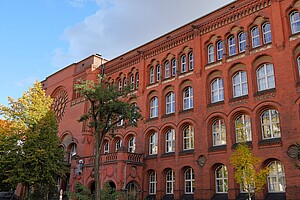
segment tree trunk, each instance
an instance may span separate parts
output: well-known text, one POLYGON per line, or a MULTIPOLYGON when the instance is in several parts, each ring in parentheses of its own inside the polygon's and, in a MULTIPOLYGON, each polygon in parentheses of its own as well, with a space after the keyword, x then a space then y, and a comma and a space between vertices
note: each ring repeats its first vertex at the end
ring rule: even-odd
POLYGON ((97 133, 95 135, 95 146, 94 144, 95 152, 95 158, 94 162, 95 168, 94 167, 95 183, 95 200, 99 200, 100 198, 100 147, 99 149, 101 141, 100 140, 100 135, 101 134, 97 133))

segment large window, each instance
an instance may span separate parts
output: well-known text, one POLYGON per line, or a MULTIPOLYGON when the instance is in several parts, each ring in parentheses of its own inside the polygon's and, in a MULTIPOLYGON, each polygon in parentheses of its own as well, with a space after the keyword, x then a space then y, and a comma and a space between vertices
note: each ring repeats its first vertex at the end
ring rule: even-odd
POLYGON ((173 170, 169 169, 166 174, 166 194, 174 194, 175 180, 175 174, 173 170))
POLYGON ((185 110, 193 108, 193 88, 191 87, 187 87, 183 92, 183 110, 185 110))
POLYGON ((134 75, 131 75, 130 78, 130 89, 131 91, 135 89, 135 80, 134 75))
POLYGON ((131 137, 128 142, 128 152, 133 153, 135 152, 135 145, 136 147, 135 142, 135 137, 131 137))
POLYGON ((269 89, 275 88, 275 80, 274 76, 273 65, 268 63, 263 65, 257 69, 257 77, 258 87, 258 91, 261 91, 269 89))
POLYGON ((223 54, 223 42, 222 41, 218 41, 216 45, 217 47, 217 60, 222 60, 223 54))
POLYGON ((150 70, 150 84, 153 84, 154 82, 154 67, 151 67, 150 70))
POLYGON ((213 103, 221 101, 225 100, 224 99, 224 92, 223 79, 219 78, 215 78, 211 84, 211 102, 213 103))
POLYGON ((187 71, 186 64, 186 55, 182 55, 181 58, 181 72, 186 72, 187 71))
POLYGON ((285 192, 286 184, 284 167, 282 163, 278 161, 273 161, 267 166, 271 169, 270 170, 267 180, 268 180, 268 189, 269 193, 281 192, 285 192))
POLYGON ((173 92, 171 92, 167 94, 166 99, 166 114, 170 114, 175 112, 175 93, 173 92))
POLYGON ((251 31, 252 44, 252 48, 254 48, 260 46, 260 41, 259 28, 256 26, 252 28, 251 31))
POLYGON ((300 57, 298 57, 297 60, 298 70, 299 76, 300 78, 300 57))
POLYGON ((176 58, 172 59, 171 64, 172 62, 172 76, 175 76, 176 74, 177 69, 176 64, 176 59, 174 59, 176 58))
POLYGON ((188 126, 186 126, 183 130, 183 150, 187 150, 194 149, 194 127, 190 125, 188 126))
POLYGON ((122 82, 121 78, 118 82, 118 90, 121 91, 122 89, 122 82))
POLYGON ((251 126, 251 122, 250 117, 251 116, 247 115, 242 114, 244 115, 240 115, 236 118, 235 122, 236 140, 237 144, 239 142, 252 141, 251 126))
POLYGON ((139 73, 136 73, 136 78, 135 76, 136 82, 136 86, 135 86, 137 90, 139 86, 139 73))
POLYGON ((160 65, 157 65, 156 68, 156 75, 157 81, 159 81, 161 77, 161 72, 160 65))
POLYGON ((188 168, 185 172, 184 174, 185 178, 184 176, 185 180, 184 178, 185 182, 185 194, 193 194, 194 192, 194 188, 195 190, 194 185, 195 180, 194 177, 194 170, 192 168, 188 168))
POLYGON ((237 97, 247 95, 248 93, 247 76, 247 75, 246 71, 239 71, 234 75, 232 79, 233 85, 233 97, 237 97))
POLYGON ((189 58, 189 70, 193 70, 194 66, 194 59, 193 52, 191 52, 188 54, 189 58))
POLYGON ((265 23, 262 25, 263 39, 264 44, 270 43, 272 42, 272 38, 271 29, 270 23, 265 23))
POLYGON ((154 155, 158 153, 158 134, 156 133, 152 133, 149 138, 149 155, 154 155))
POLYGON ((105 154, 109 153, 109 142, 105 142, 103 146, 103 153, 105 154))
POLYGON ((263 112, 261 116, 261 121, 262 135, 263 139, 266 139, 277 138, 281 137, 280 123, 279 120, 279 114, 277 110, 267 110, 263 112))
POLYGON ((210 63, 214 62, 214 58, 215 60, 214 55, 214 48, 213 44, 210 44, 208 47, 208 63, 210 63))
POLYGON ((77 147, 75 143, 72 143, 69 148, 69 156, 68 160, 70 164, 72 161, 72 157, 76 155, 76 151, 77 147))
POLYGON ((300 31, 300 16, 298 11, 295 11, 290 14, 290 18, 291 28, 292 34, 299 33, 300 31))
POLYGON ((246 36, 244 32, 240 32, 242 33, 239 33, 238 37, 239 45, 239 52, 242 53, 240 52, 245 52, 246 48, 246 36))
POLYGON ((155 171, 152 171, 149 175, 149 194, 151 195, 156 194, 157 180, 157 176, 155 171))
POLYGON ((150 118, 153 118, 158 117, 158 97, 153 97, 150 101, 150 118))
POLYGON ((115 150, 118 151, 122 145, 122 140, 120 139, 119 138, 116 142, 115 150))
POLYGON ((166 61, 165 64, 165 78, 169 78, 171 75, 171 70, 169 61, 166 61))
POLYGON ((221 119, 216 119, 212 125, 212 130, 213 142, 213 146, 225 145, 226 143, 226 127, 224 121, 221 119))
POLYGON ((227 167, 223 165, 222 165, 218 167, 215 172, 216 189, 216 193, 227 193, 228 191, 228 174, 227 167))
POLYGON ((175 130, 173 129, 169 129, 171 130, 168 130, 165 136, 166 143, 165 150, 166 153, 175 152, 175 130))
POLYGON ((235 55, 236 53, 236 45, 234 36, 230 36, 228 39, 228 44, 229 52, 229 56, 235 55))

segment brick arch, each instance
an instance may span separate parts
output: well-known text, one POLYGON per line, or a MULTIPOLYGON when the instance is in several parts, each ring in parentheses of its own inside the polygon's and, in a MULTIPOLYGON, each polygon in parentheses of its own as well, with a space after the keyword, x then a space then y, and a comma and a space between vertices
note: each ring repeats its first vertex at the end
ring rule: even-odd
POLYGON ((163 95, 164 98, 169 92, 176 92, 174 91, 175 89, 173 85, 168 85, 164 87, 162 91, 163 95))
POLYGON ((231 65, 228 69, 228 74, 231 79, 233 75, 239 71, 246 71, 246 65, 244 63, 238 62, 239 63, 235 63, 231 65))
POLYGON ((214 70, 208 74, 206 78, 208 86, 210 85, 211 81, 215 79, 216 78, 222 78, 223 76, 223 72, 220 70, 214 70))
POLYGON ((243 114, 247 115, 251 115, 252 110, 249 108, 245 106, 241 107, 235 109, 230 112, 228 116, 230 120, 230 121, 234 122, 236 118, 240 115, 244 115, 243 114))
POLYGON ((260 103, 254 107, 253 112, 254 110, 254 114, 255 112, 257 116, 260 116, 265 110, 272 109, 276 110, 280 113, 281 104, 278 103, 274 101, 267 101, 260 103))
POLYGON ((254 71, 262 65, 262 64, 269 63, 273 64, 273 60, 272 56, 265 54, 264 54, 257 56, 252 62, 252 64, 251 62, 253 69, 254 67, 254 71))

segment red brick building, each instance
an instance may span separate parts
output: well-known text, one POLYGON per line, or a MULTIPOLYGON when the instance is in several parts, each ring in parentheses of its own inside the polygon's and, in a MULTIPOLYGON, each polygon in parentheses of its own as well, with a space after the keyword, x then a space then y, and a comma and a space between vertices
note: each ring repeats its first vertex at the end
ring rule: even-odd
POLYGON ((105 63, 105 71, 109 82, 113 82, 121 88, 129 84, 138 98, 130 100, 141 108, 144 119, 137 128, 118 129, 115 138, 107 137, 102 150, 102 168, 101 172, 102 182, 108 182, 119 190, 123 190, 135 195, 136 199, 152 198, 162 199, 236 199, 243 196, 240 187, 234 180, 234 171, 228 159, 238 142, 236 124, 243 124, 247 140, 254 154, 262 159, 262 167, 268 166, 272 169, 265 189, 256 195, 256 199, 299 199, 300 187, 300 171, 294 167, 293 146, 300 139, 300 75, 300 0, 238 0, 122 55, 110 61, 105 60, 99 55, 93 55, 77 63, 71 65, 46 78, 43 83, 47 93, 54 98, 54 107, 59 120, 59 136, 62 142, 62 146, 68 153, 67 160, 71 169, 68 182, 61 181, 62 189, 72 188, 76 180, 94 190, 93 169, 93 136, 84 124, 77 122, 79 116, 87 112, 88 107, 84 100, 74 92, 74 83, 79 79, 96 79, 101 65, 105 63))

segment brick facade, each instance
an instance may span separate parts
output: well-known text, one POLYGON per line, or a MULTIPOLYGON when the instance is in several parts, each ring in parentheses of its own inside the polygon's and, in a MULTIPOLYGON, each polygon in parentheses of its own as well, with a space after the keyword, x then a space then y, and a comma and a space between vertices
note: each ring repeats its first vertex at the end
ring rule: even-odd
POLYGON ((236 199, 240 196, 240 186, 234 182, 234 171, 228 159, 233 151, 237 142, 235 122, 241 119, 249 133, 248 138, 253 154, 262 158, 262 166, 272 165, 276 167, 275 174, 264 190, 256 195, 256 199, 272 199, 275 194, 282 199, 297 199, 300 192, 300 172, 294 166, 295 161, 287 153, 290 148, 300 137, 299 129, 300 85, 298 58, 300 54, 300 16, 300 1, 292 0, 238 0, 120 56, 110 61, 105 60, 99 55, 93 55, 77 63, 73 64, 46 78, 43 84, 46 92, 54 98, 56 103, 54 108, 59 116, 59 136, 66 151, 74 156, 66 156, 71 168, 68 183, 61 183, 63 189, 72 188, 76 180, 93 189, 93 136, 85 124, 77 122, 80 115, 85 114, 89 106, 73 91, 74 84, 79 79, 90 79, 95 80, 103 63, 109 81, 121 86, 132 84, 132 92, 138 97, 131 100, 141 108, 144 119, 140 122, 138 128, 117 129, 115 138, 107 137, 105 141, 109 143, 109 152, 101 156, 102 164, 102 182, 110 181, 119 190, 136 188, 136 198, 177 199, 236 199), (118 140, 122 141, 121 147, 117 152, 115 147, 118 140), (129 145, 133 144, 134 152, 128 152, 129 145), (76 146, 76 156, 72 149, 72 145, 76 146), (81 169, 78 161, 84 161, 81 169))

